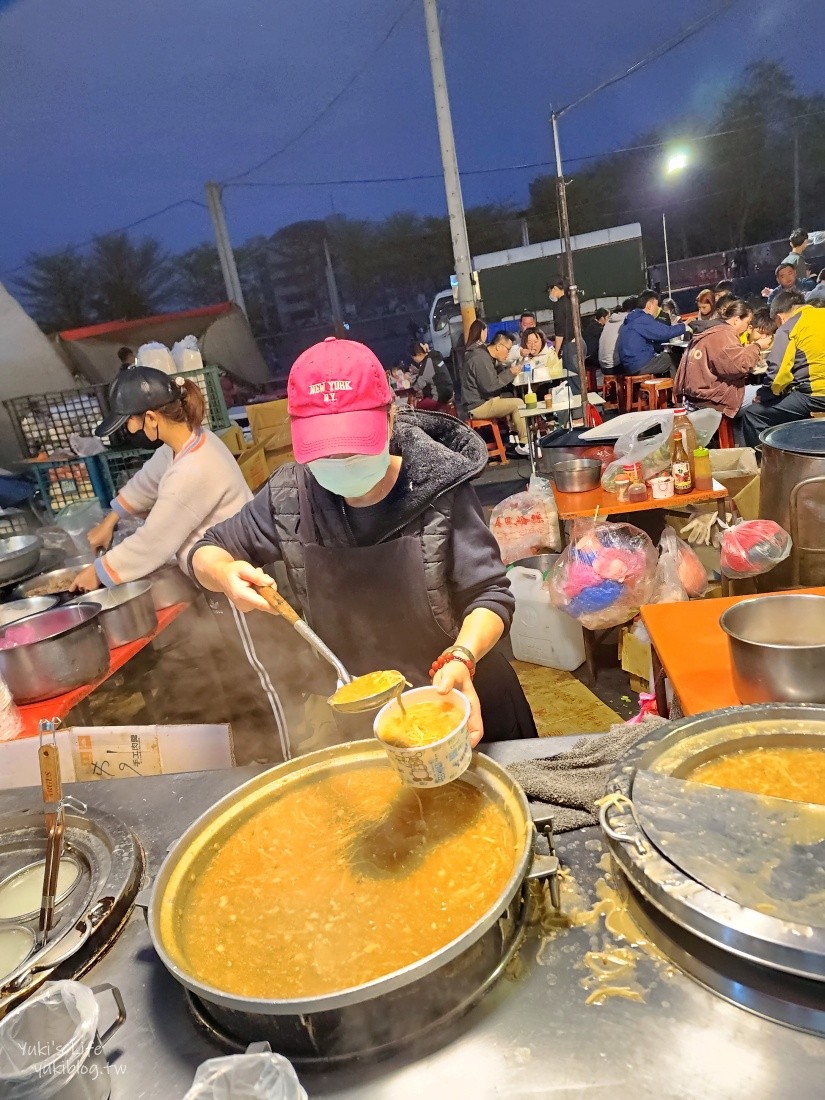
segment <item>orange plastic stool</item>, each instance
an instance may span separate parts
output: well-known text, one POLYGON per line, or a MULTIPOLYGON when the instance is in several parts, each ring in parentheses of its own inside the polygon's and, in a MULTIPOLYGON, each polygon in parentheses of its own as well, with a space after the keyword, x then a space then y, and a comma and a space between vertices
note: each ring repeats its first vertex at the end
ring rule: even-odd
POLYGON ((646 408, 650 410, 670 407, 672 403, 673 380, 669 378, 662 378, 643 382, 639 396, 639 410, 646 408))
POLYGON ((493 442, 485 441, 489 458, 497 457, 502 465, 507 464, 508 460, 498 421, 489 419, 476 419, 470 418, 468 422, 468 426, 481 434, 481 429, 487 428, 492 432, 493 438, 493 442))
POLYGON ((622 412, 642 411, 641 394, 641 387, 644 382, 654 380, 655 376, 648 374, 622 376, 621 380, 620 397, 620 408, 622 412))
POLYGON ((604 408, 607 410, 617 410, 619 406, 619 386, 620 376, 613 374, 603 374, 602 395, 604 402, 604 408))
POLYGON ((736 447, 733 428, 733 423, 731 418, 723 415, 718 431, 718 445, 720 449, 730 449, 736 447))

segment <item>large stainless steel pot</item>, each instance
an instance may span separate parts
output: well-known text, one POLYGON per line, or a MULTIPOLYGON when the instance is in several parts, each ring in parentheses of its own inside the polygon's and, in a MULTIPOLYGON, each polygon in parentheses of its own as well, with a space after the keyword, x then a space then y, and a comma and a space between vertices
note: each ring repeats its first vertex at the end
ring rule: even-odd
MULTIPOLYGON (((479 921, 442 949, 410 966, 358 987, 304 999, 270 1000, 229 994, 200 982, 181 962, 173 941, 176 917, 191 875, 197 873, 198 859, 232 830, 235 823, 314 774, 323 775, 371 764, 389 767, 383 749, 375 742, 358 741, 326 749, 278 766, 237 789, 200 817, 171 848, 154 883, 148 909, 149 931, 160 958, 171 974, 205 1006, 212 1024, 242 1042, 267 1038, 279 1052, 297 1060, 343 1058, 357 1051, 387 1050, 398 1042, 427 1029, 437 1019, 465 1007, 499 975, 502 950, 512 938, 513 927, 527 910, 520 900, 525 877, 541 877, 550 871, 533 852, 535 831, 523 792, 500 766, 478 754, 462 780, 478 786, 508 814, 513 826, 517 852, 510 877, 499 898, 479 921)), ((319 843, 323 843, 323 824, 319 822, 319 843)))
POLYGON ((36 566, 39 559, 42 547, 41 539, 37 536, 31 535, 20 535, 5 539, 0 539, 0 585, 4 585, 26 574, 36 566))
POLYGON ((27 599, 15 600, 0 606, 0 628, 22 619, 35 615, 51 609, 59 602, 57 597, 31 597, 27 599))
POLYGON ((741 703, 825 703, 825 596, 788 593, 762 596, 736 604, 725 611, 720 618, 720 626, 727 635, 731 654, 734 685, 741 703))
POLYGON ((186 576, 176 564, 171 563, 148 575, 145 579, 151 583, 154 606, 159 611, 179 603, 191 603, 197 596, 199 590, 191 580, 186 576))
POLYGON ((101 608, 100 620, 110 647, 116 648, 147 636, 157 628, 158 620, 152 596, 151 584, 146 580, 125 583, 108 589, 101 589, 86 593, 70 601, 67 606, 91 604, 101 608))
POLYGON ((102 677, 109 667, 109 650, 99 618, 100 608, 87 604, 82 606, 57 608, 7 626, 0 630, 0 674, 6 682, 16 703, 29 703, 51 698, 102 677))
POLYGON ((17 598, 24 599, 42 596, 58 596, 69 592, 74 581, 81 569, 75 568, 59 568, 33 577, 18 585, 13 594, 17 598))
POLYGON ((800 547, 822 548, 825 544, 825 420, 810 420, 774 426, 761 433, 762 448, 760 517, 773 520, 791 534, 795 544, 791 556, 768 573, 756 578, 759 591, 774 591, 800 584, 814 586, 825 585, 825 554, 800 554, 800 547), (798 563, 798 576, 794 575, 798 563))

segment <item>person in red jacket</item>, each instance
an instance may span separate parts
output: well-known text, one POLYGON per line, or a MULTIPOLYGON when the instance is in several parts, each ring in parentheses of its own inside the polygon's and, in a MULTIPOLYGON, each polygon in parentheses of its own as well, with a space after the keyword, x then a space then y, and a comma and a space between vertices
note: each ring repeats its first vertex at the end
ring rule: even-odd
POLYGON ((683 356, 675 380, 675 394, 690 408, 713 408, 731 419, 737 415, 745 402, 747 378, 759 362, 761 351, 770 345, 771 336, 759 333, 751 343, 743 345, 740 338, 750 329, 753 313, 752 309, 745 301, 735 300, 722 307, 721 323, 695 335, 683 356))

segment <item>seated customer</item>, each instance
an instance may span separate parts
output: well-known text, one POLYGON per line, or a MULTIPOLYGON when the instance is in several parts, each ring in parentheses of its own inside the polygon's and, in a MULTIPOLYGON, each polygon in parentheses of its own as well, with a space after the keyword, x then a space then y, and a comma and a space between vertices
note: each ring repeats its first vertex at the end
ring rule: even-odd
POLYGON ((777 295, 771 311, 780 322, 768 359, 769 368, 762 386, 751 404, 743 413, 743 424, 746 446, 758 447, 760 433, 770 426, 809 418, 814 412, 825 412, 825 310, 806 304, 802 293, 791 291, 777 295))
POLYGON ((689 409, 711 408, 730 418, 736 417, 744 405, 749 404, 758 387, 746 385, 748 376, 758 364, 761 350, 770 344, 770 336, 759 336, 753 343, 746 345, 741 344, 741 336, 749 330, 752 318, 752 308, 745 302, 736 300, 724 307, 720 324, 695 335, 683 356, 676 376, 674 389, 678 400, 683 401, 689 409))
POLYGON ((668 325, 656 319, 659 312, 659 297, 654 291, 648 290, 639 295, 638 307, 631 312, 625 320, 620 331, 618 342, 619 369, 622 374, 632 376, 643 374, 662 376, 670 374, 672 367, 671 355, 666 351, 657 351, 657 346, 684 334, 688 330, 684 324, 668 325))
POLYGON ((818 274, 817 282, 813 289, 807 292, 805 298, 807 303, 821 306, 825 305, 825 268, 818 274))
POLYGON ((507 362, 513 338, 504 332, 497 333, 489 347, 485 343, 487 326, 477 318, 470 327, 461 375, 462 401, 473 419, 489 419, 506 418, 518 437, 517 453, 522 456, 527 454, 527 434, 525 422, 520 413, 525 406, 523 401, 513 396, 501 396, 502 391, 510 385, 522 369, 519 363, 511 364, 507 362))
POLYGON ((454 394, 453 382, 442 356, 426 344, 414 341, 410 348, 410 359, 417 373, 412 381, 412 389, 419 398, 418 407, 426 411, 444 411, 452 402, 454 394))
POLYGON ((621 304, 609 317, 602 330, 599 340, 598 362, 603 374, 615 374, 619 365, 617 344, 622 324, 631 311, 636 308, 638 301, 634 298, 627 298, 621 304))
POLYGON ((698 312, 698 318, 690 324, 694 335, 724 322, 717 311, 715 292, 708 288, 702 290, 697 296, 696 301, 698 312))
POLYGON ((584 326, 583 334, 586 350, 586 362, 588 366, 597 366, 599 359, 599 346, 602 333, 609 317, 609 310, 600 307, 584 326))

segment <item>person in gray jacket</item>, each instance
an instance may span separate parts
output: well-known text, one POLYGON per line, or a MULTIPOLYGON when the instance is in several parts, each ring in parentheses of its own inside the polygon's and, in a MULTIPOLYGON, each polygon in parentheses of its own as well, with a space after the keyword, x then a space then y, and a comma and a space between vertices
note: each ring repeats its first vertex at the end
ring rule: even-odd
POLYGON ((470 701, 469 732, 474 745, 484 733, 493 741, 537 735, 532 713, 510 662, 494 647, 510 626, 515 604, 499 551, 471 483, 486 466, 486 446, 477 434, 446 413, 396 410, 383 368, 370 350, 354 341, 330 339, 305 351, 293 365, 288 382, 288 407, 296 462, 278 468, 265 488, 234 517, 210 530, 189 556, 193 574, 207 590, 225 593, 240 610, 272 611, 258 590, 275 584, 263 567, 282 560, 300 610, 353 676, 385 669, 398 669, 415 687, 431 683, 443 694, 458 688, 470 701))
POLYGON ((509 363, 508 358, 513 339, 506 333, 497 333, 489 347, 486 343, 487 328, 483 321, 476 319, 470 327, 461 375, 462 403, 473 419, 507 419, 519 440, 516 450, 520 456, 527 456, 527 432, 525 422, 520 413, 525 408, 524 401, 512 396, 502 396, 502 391, 512 384, 513 380, 523 370, 522 363, 509 363))

